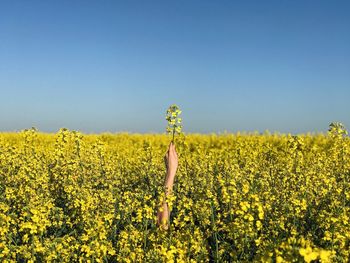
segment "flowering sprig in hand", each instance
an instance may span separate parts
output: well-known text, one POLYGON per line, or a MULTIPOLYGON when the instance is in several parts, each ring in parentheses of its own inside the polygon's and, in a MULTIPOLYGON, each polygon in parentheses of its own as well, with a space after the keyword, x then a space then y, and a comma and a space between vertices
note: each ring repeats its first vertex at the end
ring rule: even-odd
POLYGON ((166 115, 166 120, 168 121, 168 125, 166 129, 166 130, 168 134, 172 134, 172 142, 174 142, 174 137, 176 133, 179 134, 181 133, 182 127, 181 122, 182 124, 182 119, 178 117, 181 113, 181 111, 177 105, 173 104, 168 109, 166 115))

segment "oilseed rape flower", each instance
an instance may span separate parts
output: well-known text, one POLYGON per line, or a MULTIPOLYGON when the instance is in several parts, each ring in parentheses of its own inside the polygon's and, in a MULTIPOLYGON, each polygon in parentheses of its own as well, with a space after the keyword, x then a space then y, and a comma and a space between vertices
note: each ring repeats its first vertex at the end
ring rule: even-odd
POLYGON ((334 136, 347 136, 348 134, 348 133, 344 125, 340 122, 332 122, 329 126, 328 133, 334 136))
POLYGON ((333 125, 332 132, 325 134, 307 134, 301 135, 244 133, 213 135, 188 134, 181 149, 183 165, 179 166, 172 196, 167 199, 172 210, 168 231, 162 231, 157 225, 156 211, 164 197, 164 146, 170 138, 165 134, 84 134, 63 128, 55 134, 42 133, 35 129, 30 129, 17 133, 0 133, 0 262, 347 262, 350 257, 350 178, 350 140, 344 127, 333 125))
POLYGON ((172 142, 174 142, 174 138, 175 134, 180 134, 182 130, 182 124, 181 126, 182 120, 179 116, 182 112, 176 104, 172 104, 167 110, 166 115, 166 119, 168 123, 166 130, 168 134, 172 134, 172 142))

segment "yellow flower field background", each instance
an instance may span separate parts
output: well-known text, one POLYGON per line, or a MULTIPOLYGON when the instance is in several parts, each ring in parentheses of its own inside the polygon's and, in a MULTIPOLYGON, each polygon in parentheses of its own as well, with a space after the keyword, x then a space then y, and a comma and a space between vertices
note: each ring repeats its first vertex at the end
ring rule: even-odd
POLYGON ((350 255, 350 188, 349 184, 350 168, 350 139, 340 127, 332 127, 328 134, 301 135, 244 133, 213 135, 182 134, 174 139, 179 157, 179 168, 176 176, 173 195, 167 199, 172 210, 169 230, 165 231, 156 226, 156 214, 164 195, 163 183, 166 173, 163 158, 170 141, 167 135, 110 134, 88 135, 62 128, 57 134, 45 134, 32 129, 16 133, 0 133, 0 261, 5 262, 233 262, 241 261, 270 262, 348 262, 350 255))

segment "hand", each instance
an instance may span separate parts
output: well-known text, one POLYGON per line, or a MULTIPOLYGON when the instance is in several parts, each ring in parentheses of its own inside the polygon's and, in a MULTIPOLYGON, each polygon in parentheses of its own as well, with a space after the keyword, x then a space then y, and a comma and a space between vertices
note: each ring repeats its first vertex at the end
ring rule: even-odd
POLYGON ((175 176, 176 171, 178 166, 178 156, 176 151, 175 146, 173 142, 171 142, 167 151, 164 157, 165 165, 166 165, 167 173, 170 176, 175 176))

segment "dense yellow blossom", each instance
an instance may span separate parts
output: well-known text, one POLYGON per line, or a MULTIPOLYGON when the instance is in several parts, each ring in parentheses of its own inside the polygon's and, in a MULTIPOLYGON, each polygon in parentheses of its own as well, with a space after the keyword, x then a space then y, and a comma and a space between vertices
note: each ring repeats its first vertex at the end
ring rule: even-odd
POLYGON ((0 261, 7 262, 225 262, 348 262, 350 255, 350 141, 345 132, 339 132, 340 127, 333 125, 328 134, 310 134, 295 136, 287 134, 231 134, 213 135, 181 134, 176 139, 176 148, 179 155, 179 166, 173 191, 170 195, 165 196, 164 187, 165 170, 163 159, 170 138, 163 135, 114 134, 88 135, 62 128, 57 134, 44 134, 33 129, 15 133, 0 133, 0 261), (168 202, 172 212, 170 227, 166 232, 156 226, 156 213, 165 197, 168 202))

